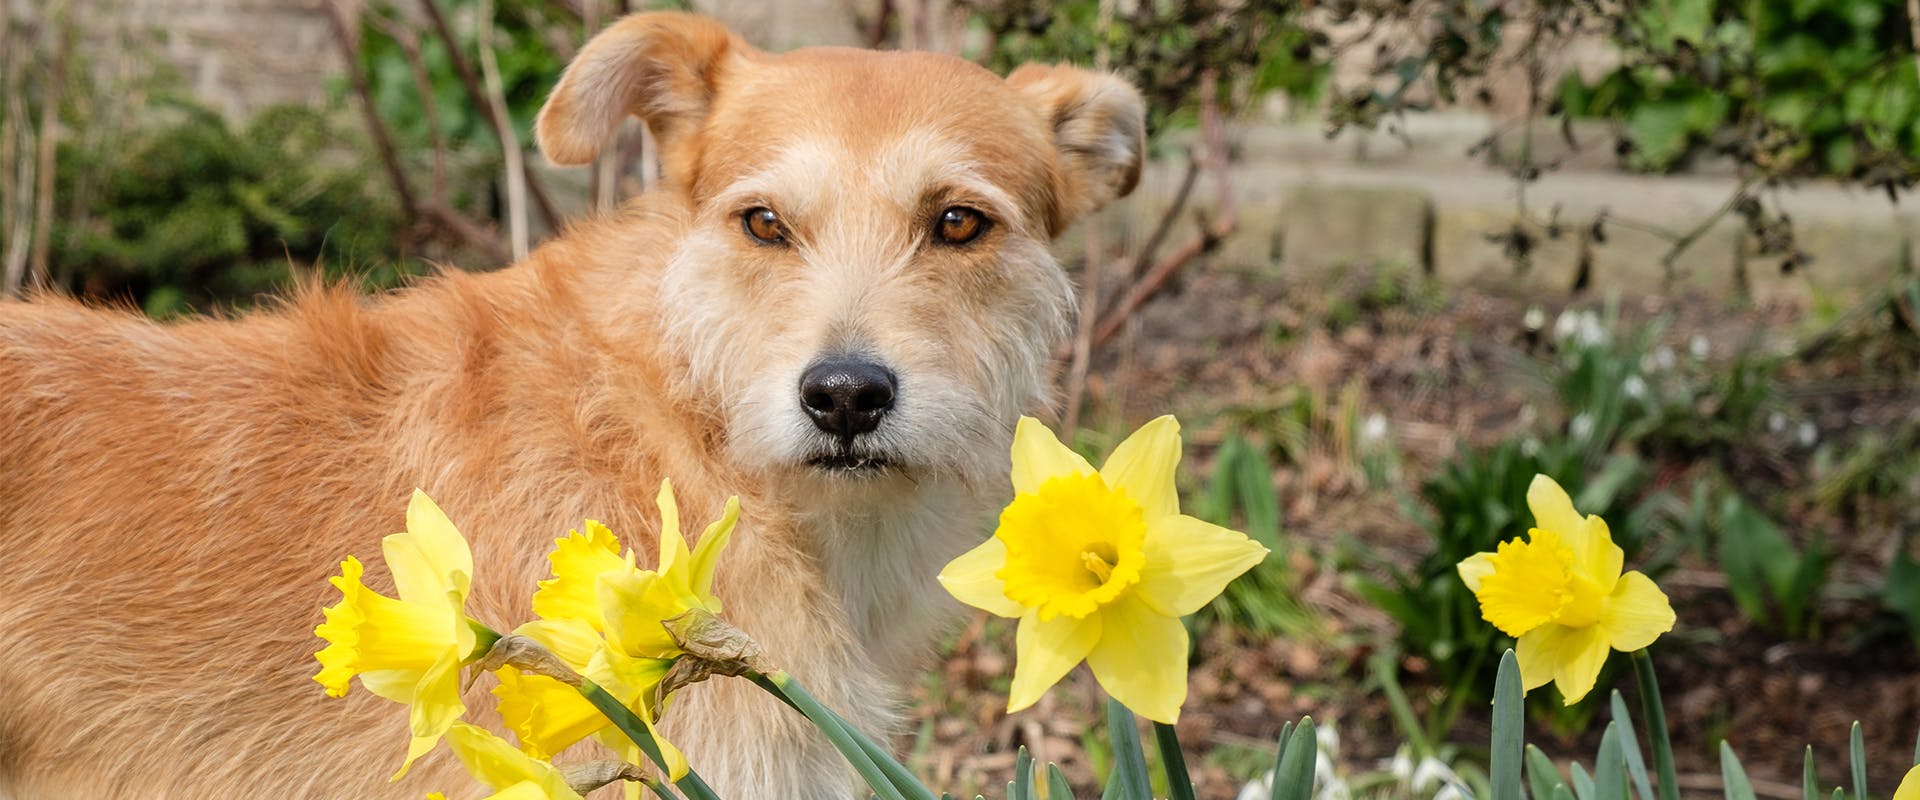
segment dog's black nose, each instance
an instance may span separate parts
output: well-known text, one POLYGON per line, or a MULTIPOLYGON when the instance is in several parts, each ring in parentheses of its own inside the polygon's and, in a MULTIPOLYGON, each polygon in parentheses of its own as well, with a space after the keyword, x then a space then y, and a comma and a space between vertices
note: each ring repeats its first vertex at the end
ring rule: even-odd
POLYGON ((882 417, 894 406, 897 383, 895 375, 880 364, 858 357, 825 359, 810 366, 802 375, 799 390, 801 402, 806 412, 821 430, 847 439, 877 429, 882 417))

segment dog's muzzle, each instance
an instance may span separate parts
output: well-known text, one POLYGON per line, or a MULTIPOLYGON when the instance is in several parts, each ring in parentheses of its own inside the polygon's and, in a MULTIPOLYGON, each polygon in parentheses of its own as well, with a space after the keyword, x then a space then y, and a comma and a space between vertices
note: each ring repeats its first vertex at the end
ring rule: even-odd
POLYGON ((857 470, 885 467, 888 461, 883 455, 865 452, 856 440, 879 429, 884 419, 894 407, 898 386, 897 375, 881 364, 864 356, 833 356, 815 362, 802 373, 798 391, 801 407, 817 428, 833 438, 832 449, 809 458, 812 465, 834 469, 857 470))

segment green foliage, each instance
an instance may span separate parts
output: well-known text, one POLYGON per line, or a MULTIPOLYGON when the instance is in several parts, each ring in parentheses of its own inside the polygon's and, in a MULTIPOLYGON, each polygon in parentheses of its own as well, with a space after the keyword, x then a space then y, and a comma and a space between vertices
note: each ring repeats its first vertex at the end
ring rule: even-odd
MULTIPOLYGON (((424 149, 434 141, 435 132, 422 107, 430 101, 441 125, 437 133, 454 146, 473 143, 498 156, 489 108, 472 102, 453 66, 445 41, 424 31, 418 34, 419 58, 425 70, 431 98, 423 98, 406 47, 392 34, 413 35, 397 21, 418 18, 411 8, 401 11, 392 3, 375 3, 363 16, 361 62, 370 84, 376 110, 393 128, 408 149, 424 149)), ((565 59, 555 46, 556 42, 577 41, 582 32, 579 21, 570 14, 559 14, 554 4, 529 0, 499 0, 493 4, 494 48, 509 116, 522 143, 531 141, 532 123, 551 86, 565 66, 565 59)), ((441 0, 440 6, 451 22, 464 58, 478 75, 478 46, 470 20, 479 10, 478 0, 441 0)))
POLYGON ((1204 491, 1192 505, 1192 513, 1203 520, 1242 530, 1272 552, 1268 558, 1228 586, 1223 594, 1200 612, 1197 624, 1225 623, 1261 635, 1311 636, 1318 629, 1313 615, 1297 601, 1289 551, 1282 538, 1279 502, 1273 487, 1273 468, 1262 449, 1236 433, 1229 435, 1215 455, 1213 471, 1204 491))
POLYGON ((1916 79, 1911 32, 1898 4, 1849 0, 1793 0, 1789 2, 1754 2, 1750 0, 1665 0, 1634 6, 1618 27, 1619 41, 1628 56, 1626 65, 1590 86, 1570 77, 1560 96, 1569 112, 1623 119, 1632 144, 1631 163, 1643 169, 1665 172, 1702 150, 1715 149, 1749 161, 1773 174, 1828 174, 1879 183, 1911 173, 1920 148, 1920 79, 1916 79))
POLYGON ((1326 68, 1313 57, 1312 46, 1317 37, 1300 23, 1298 8, 1278 3, 1167 2, 1160 0, 1121 5, 1110 24, 1101 24, 1099 0, 964 0, 958 5, 973 12, 970 23, 985 35, 986 51, 970 54, 1002 74, 1026 62, 1097 64, 1104 47, 1108 63, 1143 91, 1150 114, 1150 132, 1195 119, 1204 73, 1216 74, 1218 98, 1230 110, 1273 92, 1309 97, 1318 90, 1326 68))
POLYGON ((181 104, 163 121, 155 121, 122 140, 104 141, 89 150, 72 144, 60 150, 60 195, 85 205, 55 231, 56 262, 68 288, 90 294, 133 298, 151 314, 164 317, 192 308, 248 303, 252 296, 286 283, 292 265, 321 263, 331 270, 361 269, 371 283, 392 283, 402 275, 395 267, 365 270, 387 253, 400 232, 397 210, 388 196, 371 188, 366 167, 336 145, 349 136, 320 112, 286 105, 268 110, 237 131, 210 110, 181 104))
POLYGON ((1737 606, 1745 617, 1792 638, 1811 634, 1832 556, 1822 538, 1815 537, 1803 550, 1797 550, 1772 520, 1734 494, 1729 493, 1721 503, 1719 549, 1720 563, 1737 606))

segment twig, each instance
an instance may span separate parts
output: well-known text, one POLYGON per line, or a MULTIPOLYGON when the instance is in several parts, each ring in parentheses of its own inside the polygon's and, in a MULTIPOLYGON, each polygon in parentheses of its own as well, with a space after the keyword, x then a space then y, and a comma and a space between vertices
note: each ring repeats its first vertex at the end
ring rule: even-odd
POLYGON ((11 8, 0 7, 0 66, 0 94, 4 94, 5 107, 0 109, 0 298, 13 296, 18 292, 20 276, 11 269, 13 262, 7 255, 14 240, 13 225, 20 187, 12 179, 15 173, 18 135, 16 128, 18 117, 18 77, 21 59, 14 56, 18 49, 11 46, 11 8))
POLYGON ((513 257, 516 261, 525 258, 529 250, 528 220, 526 211, 528 175, 523 161, 524 155, 517 136, 512 127, 492 40, 493 30, 493 0, 479 0, 476 40, 487 92, 488 106, 494 119, 505 161, 505 171, 508 226, 513 257))
POLYGON ((34 287, 46 287, 51 277, 50 267, 57 146, 59 139, 61 97, 65 87, 67 67, 75 35, 65 0, 56 0, 47 8, 44 20, 49 38, 53 40, 53 59, 49 79, 43 88, 40 127, 32 248, 27 280, 34 287))
MULTIPOLYGON (((1138 252, 1133 265, 1126 274, 1130 276, 1140 276, 1148 273, 1159 250, 1164 244, 1176 221, 1182 217, 1196 185, 1201 165, 1199 155, 1190 155, 1185 172, 1173 199, 1165 208, 1153 231, 1138 252)), ((1075 341, 1058 346, 1053 354, 1055 359, 1064 361, 1074 356, 1075 341)), ((1090 326, 1094 319, 1106 319, 1096 309, 1084 315, 1090 326)))
POLYGON ((437 204, 427 204, 419 208, 420 220, 450 233, 458 240, 481 251, 482 255, 496 265, 511 262, 511 252, 501 241, 496 232, 466 216, 451 209, 437 204))
MULTIPOLYGON (((458 38, 454 36, 437 0, 421 0, 422 6, 438 34, 445 43, 451 65, 473 104, 479 108, 489 108, 491 104, 488 95, 460 47, 458 38)), ((560 230, 561 221, 543 185, 531 171, 531 165, 522 159, 521 172, 526 182, 526 188, 549 230, 560 230)), ((504 146, 512 140, 511 123, 504 115, 493 115, 492 119, 497 139, 504 146)))
POLYGON ((1091 346, 1098 349, 1121 329, 1134 312, 1162 289, 1180 269, 1199 256, 1214 249, 1237 228, 1237 212, 1229 183, 1224 128, 1216 96, 1209 90, 1212 80, 1205 80, 1201 118, 1202 138, 1207 150, 1206 158, 1218 190, 1219 217, 1210 224, 1203 223, 1198 236, 1141 275, 1114 309, 1106 314, 1094 332, 1091 346))
MULTIPOLYGON (((1061 424, 1061 435, 1070 439, 1077 426, 1084 401, 1087 375, 1091 361, 1093 332, 1101 306, 1106 260, 1100 220, 1096 219, 1088 223, 1085 235, 1084 288, 1081 307, 1076 318, 1076 329, 1072 344, 1072 355, 1067 382, 1067 396, 1061 424)), ((1099 23, 1096 30, 1105 31, 1111 28, 1114 14, 1114 0, 1101 0, 1098 7, 1099 23)), ((1096 69, 1105 71, 1110 58, 1108 40, 1103 34, 1096 52, 1096 69)), ((929 11, 923 4, 920 14, 925 15, 929 11)))
POLYGON ((411 220, 421 218, 420 209, 385 123, 378 115, 368 81, 359 63, 357 42, 351 34, 342 0, 331 0, 328 17, 351 84, 359 99, 369 132, 400 202, 404 215, 411 220))
POLYGON ((446 203, 446 146, 435 99, 430 73, 425 64, 418 32, 410 26, 404 26, 377 13, 368 12, 373 23, 400 47, 410 67, 428 131, 432 153, 432 183, 429 195, 434 203, 446 203))

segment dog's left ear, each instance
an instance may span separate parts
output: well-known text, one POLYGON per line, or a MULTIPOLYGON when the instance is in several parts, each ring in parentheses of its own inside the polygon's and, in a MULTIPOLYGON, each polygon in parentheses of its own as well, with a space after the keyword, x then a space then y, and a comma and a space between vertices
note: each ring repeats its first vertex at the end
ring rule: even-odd
POLYGON ((1027 64, 1017 69, 1006 78, 1009 84, 1033 100, 1052 127, 1062 173, 1056 193, 1054 233, 1132 191, 1139 181, 1145 138, 1145 103, 1136 88, 1114 75, 1062 65, 1027 64))
POLYGON ((570 63, 539 113, 534 131, 541 150, 556 164, 572 165, 589 163, 612 137, 628 114, 643 119, 660 143, 663 164, 676 167, 678 147, 707 115, 719 76, 729 58, 753 50, 720 23, 708 17, 678 12, 651 12, 628 15, 591 39, 570 63))

